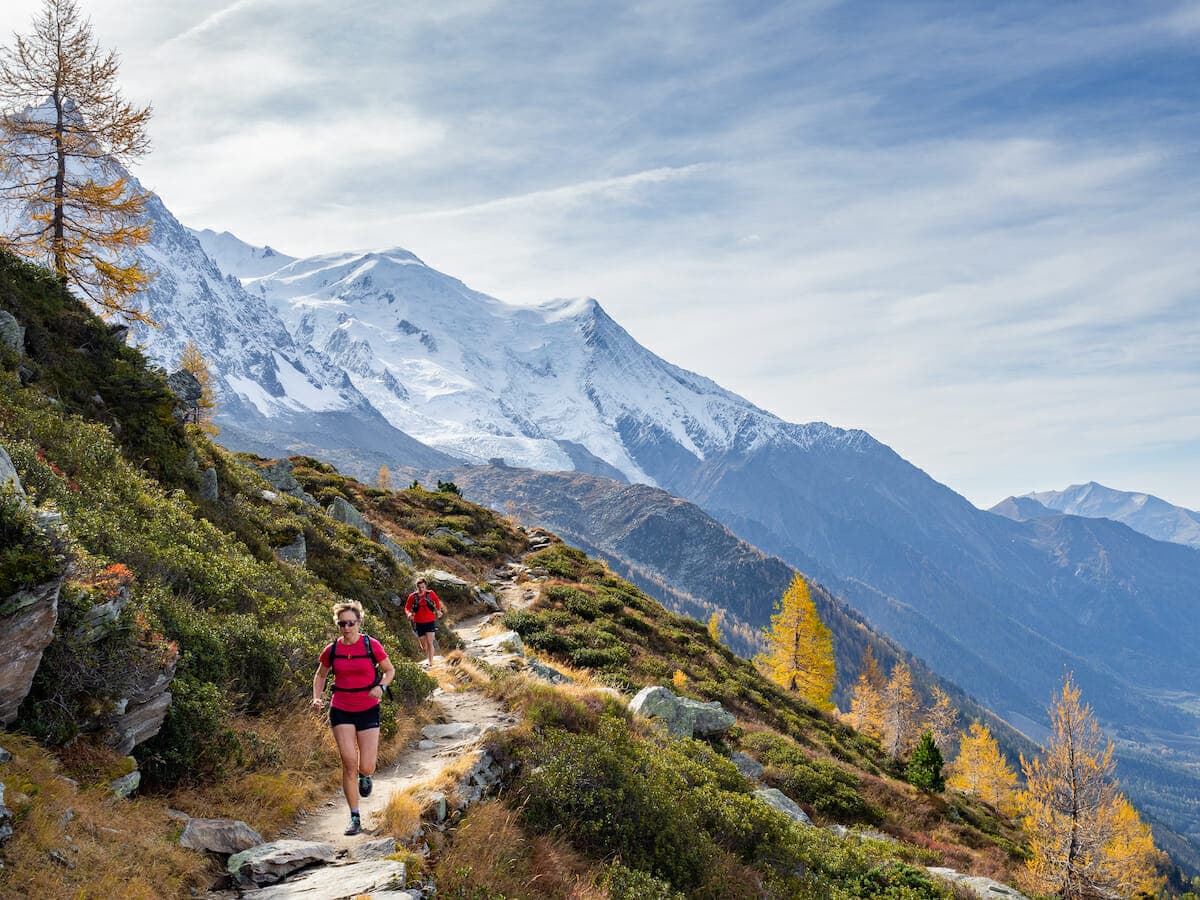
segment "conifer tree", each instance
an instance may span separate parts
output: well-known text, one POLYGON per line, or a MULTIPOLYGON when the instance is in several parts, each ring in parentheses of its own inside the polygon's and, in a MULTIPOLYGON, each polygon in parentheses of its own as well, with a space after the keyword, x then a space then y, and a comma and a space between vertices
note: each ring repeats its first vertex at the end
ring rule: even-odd
POLYGON ((763 631, 768 649, 754 659, 761 670, 774 682, 796 693, 820 709, 831 710, 833 706, 831 699, 835 683, 835 668, 831 632, 820 619, 804 578, 798 573, 776 605, 770 628, 763 631))
POLYGON ((1150 831, 1117 787, 1114 777, 1113 744, 1105 740, 1089 706, 1082 704, 1080 691, 1068 674, 1051 710, 1051 735, 1039 758, 1021 761, 1028 787, 1021 797, 1023 824, 1030 841, 1029 880, 1035 890, 1073 900, 1107 897, 1130 897, 1140 892, 1153 893, 1163 882, 1156 870, 1161 858, 1155 849, 1150 831))
POLYGON ((390 471, 386 464, 382 464, 378 472, 376 480, 376 486, 381 490, 389 491, 392 490, 392 481, 390 471))
POLYGON ((898 759, 910 752, 916 744, 921 732, 922 714, 922 703, 913 683, 911 670, 904 661, 898 659, 894 665, 884 693, 884 711, 883 716, 884 748, 893 759, 898 759))
POLYGON ((723 643, 724 637, 721 626, 719 613, 714 611, 710 617, 707 624, 707 630, 710 637, 715 643, 723 643))
POLYGON ((868 643, 862 659, 859 676, 854 688, 847 720, 852 727, 879 740, 884 738, 884 692, 886 688, 886 682, 872 648, 868 643))
POLYGON ((946 787, 942 771, 944 760, 931 732, 926 730, 922 734, 913 751, 906 770, 906 776, 909 783, 922 790, 939 794, 946 787))
POLYGON ((149 322, 149 316, 135 307, 132 297, 147 285, 151 276, 129 253, 149 238, 150 226, 145 214, 147 195, 128 178, 123 169, 148 150, 147 126, 151 107, 137 107, 124 100, 115 86, 120 61, 114 51, 102 52, 93 38, 90 22, 81 17, 74 0, 45 0, 29 36, 15 36, 13 46, 0 49, 0 185, 0 195, 9 205, 21 208, 29 220, 5 240, 12 250, 28 257, 45 260, 64 286, 71 284, 105 314, 131 321, 149 322))
POLYGON ((1017 775, 1008 765, 989 729, 979 722, 973 722, 967 731, 960 736, 958 755, 950 765, 947 783, 949 787, 978 797, 1006 815, 1014 814, 1017 789, 1017 775))
POLYGON ((956 732, 955 726, 958 716, 958 712, 947 693, 939 687, 935 686, 932 690, 934 705, 926 711, 922 725, 923 729, 930 732, 939 750, 945 752, 949 750, 956 732))
POLYGON ((220 428, 215 424, 214 419, 217 402, 213 386, 213 375, 205 358, 194 340, 189 340, 181 354, 179 361, 180 368, 191 373, 200 386, 201 392, 192 416, 194 422, 207 434, 215 435, 220 433, 220 428))

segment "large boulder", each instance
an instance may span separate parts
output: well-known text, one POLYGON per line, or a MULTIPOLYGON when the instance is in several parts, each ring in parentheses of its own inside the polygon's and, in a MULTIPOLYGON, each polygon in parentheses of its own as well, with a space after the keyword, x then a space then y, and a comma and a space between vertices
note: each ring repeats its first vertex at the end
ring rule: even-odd
POLYGON ((284 839, 252 847, 232 855, 227 862, 227 870, 245 884, 273 884, 301 868, 318 863, 328 863, 333 861, 336 855, 333 846, 327 843, 284 839))
POLYGON ((264 844, 263 839, 257 832, 244 822, 230 819, 207 819, 193 818, 188 820, 179 841, 180 846, 192 849, 230 855, 264 844))
POLYGON ((465 604, 473 601, 473 586, 465 580, 446 571, 437 569, 431 569, 419 573, 419 577, 424 578, 429 588, 437 593, 441 600, 465 604))
POLYGON ((650 686, 641 690, 630 703, 630 710, 634 713, 658 720, 670 734, 681 737, 705 737, 726 733, 735 723, 735 717, 715 701, 704 703, 679 696, 662 686, 650 686))
POLYGON ((334 498, 325 511, 336 520, 359 530, 365 537, 370 538, 372 533, 372 527, 354 507, 342 497, 338 496, 334 498))
POLYGON ((276 555, 282 561, 302 566, 307 564, 307 549, 305 536, 302 531, 292 542, 284 546, 276 548, 276 555))
POLYGON ((388 535, 382 532, 378 532, 375 539, 389 552, 397 563, 410 568, 414 565, 414 561, 410 554, 406 551, 388 535))
POLYGON ((66 576, 61 576, 27 590, 20 591, 0 601, 0 634, 4 635, 5 651, 0 657, 0 725, 7 725, 15 719, 19 707, 29 692, 44 650, 52 639, 56 620, 59 594, 66 576))
POLYGON ((209 502, 216 502, 219 498, 219 481, 217 472, 215 468, 210 467, 202 470, 199 474, 200 489, 199 491, 201 498, 209 502))
POLYGON ((176 418, 183 422, 195 418, 203 392, 203 387, 193 374, 184 368, 169 375, 166 380, 169 388, 175 396, 177 401, 174 411, 176 418))
POLYGON ((25 328, 21 326, 12 314, 4 310, 0 310, 0 346, 6 347, 20 356, 24 354, 24 346, 25 328))
POLYGON ((133 771, 110 782, 109 787, 116 796, 123 799, 128 799, 138 790, 141 780, 141 772, 135 768, 133 771))
POLYGON ((2 847, 13 834, 13 811, 5 805, 4 799, 5 791, 5 786, 3 782, 0 782, 0 847, 2 847))
POLYGON ((764 788, 754 792, 754 796, 772 808, 783 813, 799 824, 806 826, 811 826, 812 822, 806 813, 790 798, 777 789, 773 788, 764 788))
POLYGON ((405 864, 395 860, 381 859, 334 866, 324 866, 299 875, 284 882, 255 890, 247 890, 241 896, 255 900, 283 900, 287 898, 304 898, 308 900, 330 900, 334 898, 353 898, 366 895, 379 900, 383 898, 416 898, 420 895, 403 891, 407 876, 405 864))

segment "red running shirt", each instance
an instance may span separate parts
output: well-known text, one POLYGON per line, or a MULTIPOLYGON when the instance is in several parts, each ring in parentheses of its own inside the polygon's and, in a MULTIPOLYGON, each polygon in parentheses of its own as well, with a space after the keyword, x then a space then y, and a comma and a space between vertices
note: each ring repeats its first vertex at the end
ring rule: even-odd
POLYGON ((433 590, 427 590, 425 598, 419 602, 417 592, 410 593, 405 604, 406 613, 411 613, 415 609, 414 622, 423 624, 435 621, 437 616, 435 611, 430 609, 427 601, 432 601, 437 611, 442 609, 441 601, 433 590))
MULTIPOLYGON (((367 654, 364 635, 354 645, 347 645, 339 639, 323 650, 320 656, 320 664, 333 670, 336 685, 343 688, 359 688, 374 685, 376 678, 375 668, 367 654), (332 648, 337 658, 335 665, 331 665, 329 654, 332 648)), ((363 712, 373 708, 381 702, 368 691, 353 691, 335 690, 332 695, 331 706, 345 712, 363 712)), ((377 663, 389 658, 379 641, 371 638, 373 650, 377 663)))

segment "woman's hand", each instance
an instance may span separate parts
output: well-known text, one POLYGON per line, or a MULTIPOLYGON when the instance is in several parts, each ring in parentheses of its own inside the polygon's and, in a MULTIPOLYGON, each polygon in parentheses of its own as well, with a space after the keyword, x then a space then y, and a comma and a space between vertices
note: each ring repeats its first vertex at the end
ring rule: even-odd
POLYGON ((313 697, 311 703, 314 710, 319 711, 323 708, 324 702, 322 698, 318 697, 313 697))
POLYGON ((369 692, 370 696, 376 699, 382 700, 384 692, 382 685, 375 685, 369 692))

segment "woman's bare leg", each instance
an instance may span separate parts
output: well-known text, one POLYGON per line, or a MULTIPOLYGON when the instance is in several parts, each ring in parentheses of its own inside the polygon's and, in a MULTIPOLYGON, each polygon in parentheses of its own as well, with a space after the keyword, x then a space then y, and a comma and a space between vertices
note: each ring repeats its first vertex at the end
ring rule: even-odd
MULTIPOLYGON (((333 734, 340 754, 342 766, 342 783, 346 801, 350 810, 359 809, 358 779, 359 755, 359 745, 354 724, 333 726, 333 734)), ((371 762, 373 768, 378 745, 378 730, 375 730, 376 740, 371 762)))

